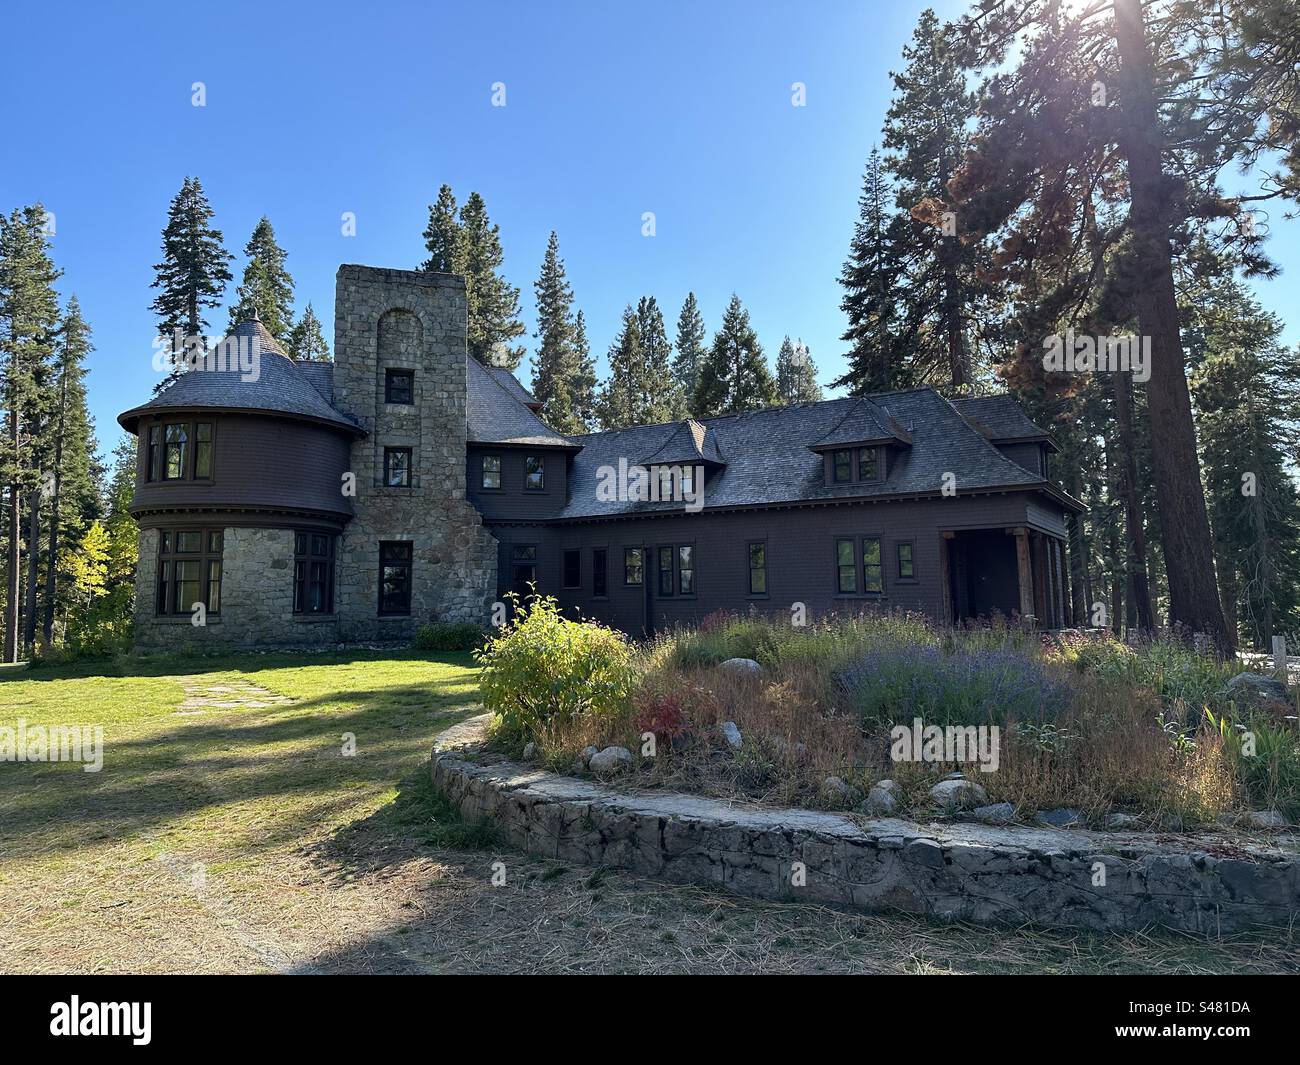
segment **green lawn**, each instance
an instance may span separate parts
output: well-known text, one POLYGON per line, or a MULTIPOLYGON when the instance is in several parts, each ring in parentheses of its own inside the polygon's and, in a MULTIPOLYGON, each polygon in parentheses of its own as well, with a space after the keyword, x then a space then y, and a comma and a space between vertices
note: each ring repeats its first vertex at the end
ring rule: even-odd
POLYGON ((428 787, 427 758, 438 731, 479 711, 473 663, 468 655, 358 652, 160 660, 38 670, 0 668, 0 725, 103 725, 106 739, 102 772, 86 774, 78 764, 0 763, 0 972, 834 972, 949 973, 1296 972, 1296 932, 1286 929, 1210 942, 1185 935, 1106 936, 1036 930, 937 925, 922 918, 746 900, 712 889, 657 884, 606 870, 586 871, 496 848, 479 830, 458 822, 428 787), (506 862, 508 882, 492 886, 494 861, 506 862), (355 736, 356 756, 342 755, 347 733, 355 736))

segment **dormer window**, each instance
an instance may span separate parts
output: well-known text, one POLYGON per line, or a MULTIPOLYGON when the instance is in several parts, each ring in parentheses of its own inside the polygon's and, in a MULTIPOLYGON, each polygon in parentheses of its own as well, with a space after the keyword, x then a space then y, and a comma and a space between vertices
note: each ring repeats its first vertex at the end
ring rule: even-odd
POLYGON ((407 369, 387 369, 385 375, 385 401, 390 404, 407 405, 413 405, 413 383, 414 371, 407 369))
POLYGON ((213 422, 152 424, 147 430, 145 448, 145 477, 147 481, 210 480, 212 476, 214 435, 213 422))
POLYGON ((165 447, 164 480, 184 479, 186 475, 188 455, 188 426, 181 424, 168 424, 165 429, 165 447))
POLYGON ((864 482, 873 482, 882 479, 880 473, 880 449, 874 446, 858 448, 858 471, 857 480, 864 482))
POLYGON ((525 462, 524 486, 526 490, 537 491, 542 491, 545 487, 544 457, 539 455, 525 455, 525 462))
POLYGON ((853 452, 847 448, 832 452, 832 475, 833 483, 839 484, 848 483, 853 480, 853 452))

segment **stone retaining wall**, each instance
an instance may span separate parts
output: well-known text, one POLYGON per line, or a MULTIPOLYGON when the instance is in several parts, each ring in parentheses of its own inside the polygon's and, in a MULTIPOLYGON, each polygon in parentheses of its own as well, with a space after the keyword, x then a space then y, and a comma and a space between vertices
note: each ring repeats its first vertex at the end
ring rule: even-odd
POLYGON ((1156 837, 1133 834, 990 827, 972 824, 922 825, 889 817, 858 823, 842 815, 807 810, 746 807, 675 793, 623 793, 601 785, 516 764, 477 765, 452 750, 434 751, 431 769, 434 785, 448 795, 466 817, 492 819, 509 843, 532 854, 589 866, 607 866, 673 882, 711 884, 751 896, 903 910, 945 919, 1075 926, 1100 930, 1136 929, 1154 924, 1212 935, 1263 923, 1287 922, 1300 913, 1300 841, 1289 835, 1269 844, 1214 837, 1156 837), (806 883, 795 887, 800 862, 806 883))

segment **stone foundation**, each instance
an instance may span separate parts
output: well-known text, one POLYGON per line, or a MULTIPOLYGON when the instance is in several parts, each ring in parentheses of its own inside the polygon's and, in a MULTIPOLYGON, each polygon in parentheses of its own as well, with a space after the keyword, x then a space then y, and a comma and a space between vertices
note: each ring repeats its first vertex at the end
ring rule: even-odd
POLYGON ((837 814, 803 810, 744 807, 687 795, 667 793, 633 794, 515 764, 477 765, 452 751, 434 751, 431 770, 434 785, 449 796, 467 818, 489 818, 511 844, 534 855, 590 866, 608 866, 672 882, 710 884, 750 896, 912 912, 942 919, 1072 926, 1098 930, 1136 930, 1153 924, 1212 936, 1259 924, 1292 922, 1300 910, 1300 840, 1283 836, 1273 845, 1217 837, 1158 839, 1139 835, 988 827, 970 824, 922 825, 894 818, 858 822, 837 814), (806 882, 795 887, 800 862, 806 882))

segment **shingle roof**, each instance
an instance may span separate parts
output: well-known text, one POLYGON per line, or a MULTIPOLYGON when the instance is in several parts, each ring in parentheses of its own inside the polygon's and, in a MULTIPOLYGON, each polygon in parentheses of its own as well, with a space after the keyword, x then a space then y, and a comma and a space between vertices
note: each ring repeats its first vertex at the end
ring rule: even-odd
POLYGON ((170 409, 219 409, 264 411, 289 415, 336 426, 359 434, 364 432, 358 424, 332 406, 318 386, 323 374, 311 363, 296 363, 285 355, 278 344, 259 321, 240 323, 230 335, 241 347, 232 350, 232 356, 243 350, 246 360, 250 344, 256 341, 255 373, 242 370, 239 357, 213 359, 211 368, 195 368, 184 373, 174 382, 147 402, 119 415, 117 420, 124 428, 131 429, 140 416, 170 409))
POLYGON ((695 464, 724 465, 725 461, 719 449, 716 433, 696 419, 688 418, 669 427, 659 426, 670 429, 656 450, 642 458, 638 464, 642 466, 695 464))
MULTIPOLYGON (((950 403, 931 389, 919 389, 871 396, 872 403, 886 416, 911 429, 912 447, 895 450, 884 481, 870 484, 826 485, 822 457, 809 447, 826 438, 860 402, 852 397, 701 420, 728 463, 706 480, 705 505, 709 508, 940 493, 946 473, 953 473, 958 495, 979 489, 1044 487, 1060 491, 1004 456, 968 423, 950 403)), ((601 501, 596 493, 600 467, 619 468, 620 458, 633 467, 666 444, 664 424, 574 437, 585 446, 574 460, 567 505, 555 517, 571 519, 679 510, 681 502, 601 501)))
POLYGON ((841 445, 894 443, 910 445, 911 438, 904 426, 895 418, 867 397, 861 397, 850 407, 837 425, 821 439, 809 446, 821 450, 841 445))
POLYGON ((534 411, 539 410, 542 405, 521 383, 512 371, 504 367, 494 366, 486 367, 492 377, 517 399, 534 411))
POLYGON ((1048 433, 1029 419, 1013 397, 1005 394, 991 396, 954 398, 951 403, 973 427, 988 439, 998 441, 1027 440, 1046 440, 1055 446, 1048 433))
POLYGON ((467 401, 467 438, 469 442, 543 446, 576 449, 577 445, 548 427, 494 374, 471 357, 466 359, 467 401))

